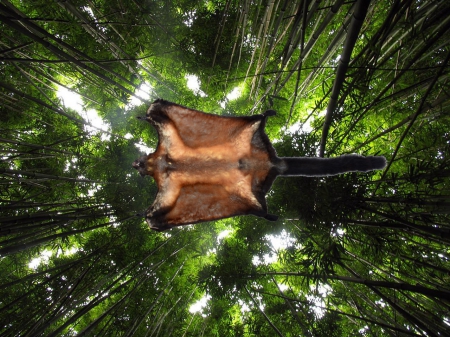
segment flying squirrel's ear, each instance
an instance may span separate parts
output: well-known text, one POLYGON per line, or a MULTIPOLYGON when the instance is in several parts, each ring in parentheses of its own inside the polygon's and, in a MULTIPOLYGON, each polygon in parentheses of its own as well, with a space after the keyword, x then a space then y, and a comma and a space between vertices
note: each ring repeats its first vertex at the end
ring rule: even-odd
POLYGON ((263 116, 267 117, 271 116, 275 116, 276 115, 276 111, 272 110, 266 110, 263 114, 263 116))

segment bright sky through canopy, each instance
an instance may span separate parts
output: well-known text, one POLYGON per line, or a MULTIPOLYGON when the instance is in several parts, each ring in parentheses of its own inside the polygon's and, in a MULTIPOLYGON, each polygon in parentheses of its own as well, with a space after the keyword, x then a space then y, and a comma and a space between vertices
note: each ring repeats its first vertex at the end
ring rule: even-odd
MULTIPOLYGON (((59 87, 57 93, 58 98, 60 98, 63 103, 65 107, 75 110, 86 122, 90 124, 85 126, 86 131, 91 134, 95 134, 101 130, 106 131, 110 131, 110 125, 103 120, 98 114, 96 110, 92 109, 86 110, 83 108, 83 104, 81 96, 74 92, 67 89, 63 87, 59 87)), ((101 140, 109 140, 109 134, 102 133, 101 140)))

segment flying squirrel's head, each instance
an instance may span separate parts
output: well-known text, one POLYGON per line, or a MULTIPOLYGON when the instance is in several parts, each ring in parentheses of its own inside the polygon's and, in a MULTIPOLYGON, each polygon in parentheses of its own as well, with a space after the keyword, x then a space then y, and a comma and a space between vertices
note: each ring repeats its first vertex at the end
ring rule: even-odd
POLYGON ((131 165, 138 171, 141 176, 149 175, 153 177, 154 175, 154 153, 150 153, 152 154, 142 156, 134 161, 131 165))

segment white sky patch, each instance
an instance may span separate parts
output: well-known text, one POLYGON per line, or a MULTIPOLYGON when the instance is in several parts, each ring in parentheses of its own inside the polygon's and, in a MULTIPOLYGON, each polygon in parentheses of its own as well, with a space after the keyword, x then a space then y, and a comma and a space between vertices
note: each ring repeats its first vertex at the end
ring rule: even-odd
POLYGON ((249 312, 250 311, 250 307, 245 302, 240 299, 238 299, 238 305, 239 303, 241 313, 249 312))
POLYGON ((141 138, 139 142, 134 144, 136 148, 138 148, 139 151, 144 153, 147 154, 153 153, 156 150, 154 149, 153 149, 144 144, 143 140, 141 138))
MULTIPOLYGON (((59 99, 63 102, 64 106, 74 110, 87 122, 91 125, 85 125, 85 130, 90 134, 95 134, 101 130, 106 131, 110 131, 110 125, 103 120, 98 114, 96 110, 92 109, 86 110, 83 107, 83 103, 80 95, 67 89, 63 87, 59 87, 57 91, 57 95, 59 99)), ((110 135, 102 132, 101 139, 103 141, 109 141, 110 135)))
POLYGON ((296 243, 296 239, 290 236, 290 235, 287 231, 283 229, 281 233, 278 235, 266 235, 266 238, 270 241, 272 248, 276 251, 281 249, 285 249, 292 246, 296 243))
POLYGON ((386 305, 386 303, 381 299, 374 302, 380 306, 380 307, 384 308, 386 305))
MULTIPOLYGON (((80 114, 85 120, 93 126, 93 127, 89 126, 85 126, 87 132, 91 134, 94 134, 100 131, 98 130, 109 131, 110 129, 110 125, 103 120, 98 114, 96 110, 90 109, 91 110, 87 110, 84 114, 80 114)), ((103 133, 102 132, 101 137, 100 137, 102 141, 109 141, 111 135, 103 133)))
POLYGON ((133 135, 129 133, 128 133, 124 135, 124 138, 128 140, 133 138, 133 135))
POLYGON ((194 21, 196 18, 196 10, 193 10, 186 13, 184 14, 187 16, 185 20, 183 22, 187 27, 191 27, 194 22, 194 21))
POLYGON ((296 132, 300 131, 304 133, 310 133, 313 129, 310 122, 310 119, 309 119, 305 122, 307 123, 304 123, 300 121, 297 122, 288 127, 286 130, 288 133, 293 134, 296 132))
POLYGON ((200 81, 196 75, 186 75, 185 78, 187 81, 187 86, 190 90, 194 92, 195 95, 202 97, 207 97, 206 93, 205 93, 200 89, 200 85, 201 85, 200 81))
MULTIPOLYGON (((82 9, 89 14, 90 17, 96 21, 98 21, 98 20, 95 16, 93 10, 88 6, 83 6, 82 9)), ((97 25, 97 29, 101 30, 104 33, 108 32, 107 31, 106 27, 99 25, 97 25)))
POLYGON ((278 287, 279 287, 281 291, 285 291, 285 290, 289 289, 289 286, 283 283, 279 284, 278 283, 278 287))
POLYGON ((111 223, 114 228, 117 228, 120 224, 121 223, 117 222, 117 217, 113 216, 109 216, 109 219, 111 223))
POLYGON ((95 19, 95 16, 92 10, 89 6, 83 6, 82 9, 86 12, 93 18, 95 19))
POLYGON ((245 41, 244 39, 244 44, 246 47, 250 47, 252 49, 256 47, 257 41, 256 37, 252 36, 251 34, 247 34, 245 41))
POLYGON ((225 230, 221 232, 220 232, 217 237, 217 241, 219 244, 221 240, 229 236, 232 232, 232 230, 225 230))
POLYGON ((64 255, 68 256, 71 255, 72 255, 79 251, 79 249, 75 247, 73 247, 69 249, 64 251, 64 255))
MULTIPOLYGON (((206 306, 209 299, 211 299, 211 295, 207 294, 200 299, 196 302, 192 304, 189 308, 189 312, 193 314, 201 312, 206 306)), ((206 317, 206 315, 201 315, 204 317, 206 317)))
POLYGON ((265 307, 265 305, 262 300, 262 296, 259 294, 255 294, 254 297, 259 303, 258 307, 259 307, 261 311, 264 311, 265 307))
POLYGON ((340 237, 344 236, 345 232, 345 230, 341 228, 337 228, 334 232, 334 229, 331 233, 331 236, 336 237, 340 237))
POLYGON ((95 195, 97 191, 101 190, 102 186, 98 184, 94 183, 93 184, 92 182, 91 187, 88 191, 88 196, 92 197, 93 196, 95 195))
POLYGON ((289 233, 284 230, 278 235, 266 235, 265 238, 269 241, 272 248, 274 252, 268 253, 263 255, 262 261, 259 256, 253 256, 252 262, 255 266, 263 264, 266 265, 277 262, 278 256, 277 252, 282 249, 285 249, 292 246, 296 243, 296 239, 290 236, 289 233))
POLYGON ((359 333, 363 335, 365 334, 365 332, 369 330, 369 328, 366 324, 364 327, 358 330, 359 333))
POLYGON ((78 112, 79 114, 83 109, 83 103, 80 95, 63 87, 59 86, 57 91, 57 95, 59 99, 61 99, 65 107, 70 108, 78 112))
POLYGON ((53 253, 52 252, 48 250, 45 250, 41 252, 40 256, 31 260, 28 265, 30 269, 35 269, 42 263, 48 264, 49 259, 53 253))
POLYGON ((78 158, 74 157, 69 160, 66 160, 66 164, 64 170, 62 171, 67 172, 68 172, 72 166, 72 168, 76 169, 77 167, 78 158))
POLYGON ((440 258, 445 261, 448 261, 449 259, 449 257, 444 255, 445 254, 438 253, 440 254, 437 254, 439 258, 440 258))
POLYGON ((127 110, 131 109, 131 108, 139 105, 150 99, 150 93, 152 92, 152 88, 148 83, 144 82, 140 86, 135 92, 133 96, 131 96, 130 100, 126 106, 125 109, 127 110))
POLYGON ((238 86, 234 88, 233 89, 227 96, 226 96, 228 100, 233 101, 231 100, 235 100, 240 97, 242 93, 242 89, 238 86))
POLYGON ((332 63, 336 64, 337 63, 338 63, 341 57, 341 54, 339 54, 333 61, 332 59, 332 63))
MULTIPOLYGON (((306 296, 308 300, 312 302, 313 304, 310 309, 312 310, 318 319, 319 319, 323 317, 325 313, 325 309, 321 308, 326 306, 324 300, 327 295, 332 291, 331 287, 327 285, 319 284, 317 288, 318 292, 319 292, 320 296, 312 295, 308 295, 306 296)), ((316 286, 311 284, 311 288, 315 288, 316 286)))
POLYGON ((228 94, 224 100, 220 102, 220 106, 224 109, 228 101, 236 100, 238 98, 242 95, 242 89, 240 86, 236 86, 238 87, 233 88, 231 92, 228 94))
MULTIPOLYGON (((220 245, 220 243, 224 238, 229 237, 232 232, 233 234, 233 231, 228 229, 220 232, 217 237, 217 245, 220 245)), ((217 253, 217 248, 215 247, 213 248, 208 250, 207 253, 208 255, 212 255, 217 253)))
POLYGON ((259 257, 260 256, 254 256, 252 259, 253 266, 254 265, 256 266, 261 265, 268 265, 276 262, 278 257, 277 254, 270 253, 262 255, 264 256, 263 257, 262 261, 259 257))
POLYGON ((80 249, 76 247, 71 247, 71 248, 63 250, 62 251, 59 247, 56 253, 56 257, 58 257, 62 255, 67 256, 73 255, 74 254, 79 251, 80 251, 80 249))

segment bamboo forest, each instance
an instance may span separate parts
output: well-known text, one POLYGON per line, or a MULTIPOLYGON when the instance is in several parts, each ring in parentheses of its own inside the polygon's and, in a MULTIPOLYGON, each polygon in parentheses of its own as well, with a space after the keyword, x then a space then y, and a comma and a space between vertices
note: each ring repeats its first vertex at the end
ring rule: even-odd
POLYGON ((0 0, 0 336, 221 336, 307 336, 393 336, 450 336, 450 1, 444 0, 83 0, 0 0), (155 151, 159 137, 153 126, 141 120, 152 102, 159 98, 209 113, 225 116, 248 116, 275 110, 277 115, 269 118, 265 130, 280 157, 334 157, 347 154, 386 157, 387 165, 383 170, 347 173, 328 177, 278 177, 266 197, 270 213, 280 217, 273 222, 250 215, 179 227, 160 232, 151 230, 142 215, 154 200, 158 189, 152 177, 141 177, 131 165, 136 158, 155 151))

